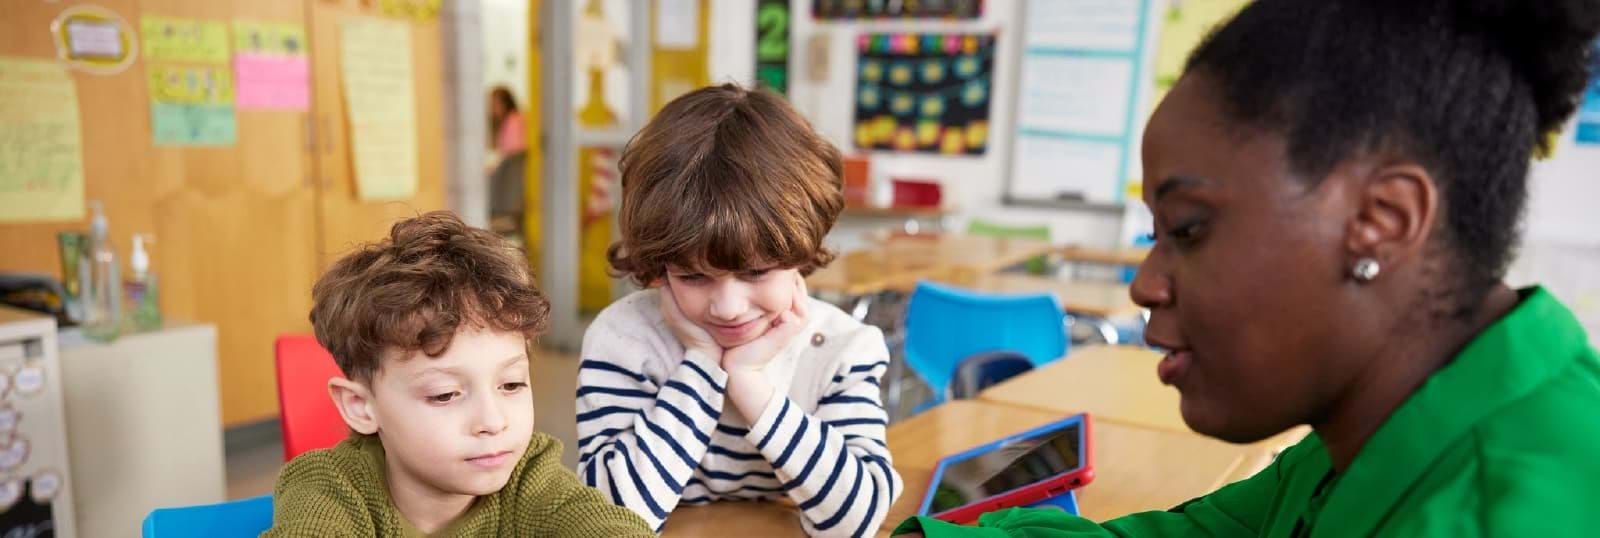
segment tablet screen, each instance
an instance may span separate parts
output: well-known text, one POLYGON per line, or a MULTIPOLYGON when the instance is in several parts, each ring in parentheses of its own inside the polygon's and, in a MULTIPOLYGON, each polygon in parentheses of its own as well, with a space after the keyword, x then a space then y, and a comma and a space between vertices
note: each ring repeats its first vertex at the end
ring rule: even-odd
POLYGON ((946 464, 929 507, 929 513, 937 514, 1066 473, 1081 467, 1079 444, 1082 423, 1074 423, 1067 427, 1008 442, 989 451, 946 464))

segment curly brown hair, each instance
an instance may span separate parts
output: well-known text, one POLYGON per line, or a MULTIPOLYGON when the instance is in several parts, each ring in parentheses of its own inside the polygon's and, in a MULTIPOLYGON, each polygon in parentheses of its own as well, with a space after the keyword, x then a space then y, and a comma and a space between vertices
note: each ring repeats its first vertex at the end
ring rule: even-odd
POLYGON ((725 84, 696 90, 671 101, 628 143, 621 156, 622 201, 618 216, 622 239, 608 249, 607 257, 616 275, 630 277, 641 286, 648 286, 664 276, 667 265, 738 272, 775 266, 797 268, 806 275, 830 262, 834 256, 822 243, 843 208, 843 168, 839 150, 820 136, 782 98, 770 92, 725 84))
POLYGON ((337 261, 313 286, 310 318, 318 342, 330 351, 344 374, 352 380, 369 383, 379 370, 383 351, 394 350, 406 353, 419 350, 433 358, 445 352, 460 325, 522 333, 530 342, 545 330, 550 306, 544 294, 537 288, 519 249, 490 232, 467 225, 451 212, 437 211, 396 222, 385 240, 364 245, 337 261))

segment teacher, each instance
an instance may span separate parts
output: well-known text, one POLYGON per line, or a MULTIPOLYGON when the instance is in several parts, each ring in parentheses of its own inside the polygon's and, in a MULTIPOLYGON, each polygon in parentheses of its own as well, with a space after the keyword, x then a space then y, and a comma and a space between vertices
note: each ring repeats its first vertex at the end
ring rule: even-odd
POLYGON ((1201 44, 1147 126, 1143 146, 1144 196, 1154 215, 1157 243, 1132 284, 1132 297, 1152 312, 1145 338, 1168 353, 1157 374, 1180 391, 1182 416, 1195 431, 1230 442, 1253 442, 1305 423, 1315 431, 1259 474, 1177 507, 1098 523, 1047 510, 1014 509, 986 514, 975 529, 914 517, 896 531, 941 536, 1317 536, 1578 536, 1600 528, 1600 362, 1573 314, 1542 288, 1511 289, 1501 282, 1519 234, 1530 163, 1573 112, 1591 68, 1600 12, 1597 0, 1256 0, 1201 44))

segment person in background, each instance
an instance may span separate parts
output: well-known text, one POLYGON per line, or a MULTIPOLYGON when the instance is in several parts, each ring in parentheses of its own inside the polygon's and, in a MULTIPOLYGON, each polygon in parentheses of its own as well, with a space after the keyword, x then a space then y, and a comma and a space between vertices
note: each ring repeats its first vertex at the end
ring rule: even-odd
POLYGON ((455 215, 441 210, 395 223, 387 240, 362 246, 335 263, 313 286, 311 320, 318 342, 330 351, 345 377, 328 380, 329 393, 353 435, 332 448, 306 452, 285 465, 275 485, 273 526, 263 537, 375 536, 493 536, 646 537, 654 535, 636 515, 611 503, 560 465, 561 443, 535 430, 528 355, 530 342, 545 328, 549 305, 535 285, 520 252, 485 230, 468 227, 455 215))
POLYGON ((488 102, 489 141, 500 160, 526 149, 526 139, 525 128, 518 104, 510 89, 504 86, 497 86, 490 91, 488 102))
POLYGON ((494 88, 488 96, 488 141, 493 154, 485 164, 489 185, 490 230, 520 245, 524 240, 526 157, 525 128, 517 102, 510 89, 502 85, 494 88))
POLYGON ((873 535, 902 488, 886 445, 886 414, 880 402, 879 381, 887 372, 889 353, 880 331, 807 294, 803 277, 833 260, 822 242, 843 207, 841 154, 778 95, 728 84, 700 89, 669 102, 622 152, 621 239, 607 254, 613 268, 646 289, 619 300, 600 313, 583 338, 576 399, 580 476, 615 502, 632 509, 659 530, 675 506, 729 500, 788 499, 799 509, 801 526, 811 535, 873 535))
POLYGON ((1591 536, 1600 525, 1600 427, 1600 360, 1574 315, 1541 287, 1513 290, 1501 282, 1517 241, 1531 161, 1572 113, 1590 72, 1600 13, 1596 0, 1257 0, 1202 42, 1147 126, 1143 145, 1144 197, 1153 210, 1157 243, 1131 285, 1134 300, 1152 311, 1146 339, 1167 352, 1156 374, 1181 392, 1181 415, 1195 431, 1230 442, 1255 442, 1302 423, 1315 431, 1257 475, 1163 512, 1139 513, 1099 523, 1048 510, 1012 509, 983 515, 976 529, 915 517, 896 530, 934 537, 973 536, 1346 537, 1591 536))

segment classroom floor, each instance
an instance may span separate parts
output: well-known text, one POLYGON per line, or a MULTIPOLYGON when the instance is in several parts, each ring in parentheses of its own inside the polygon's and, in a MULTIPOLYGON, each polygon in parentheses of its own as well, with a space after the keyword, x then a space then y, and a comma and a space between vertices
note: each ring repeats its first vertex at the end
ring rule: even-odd
MULTIPOLYGON (((536 428, 560 440, 564 444, 563 464, 570 468, 576 467, 576 436, 574 399, 578 360, 575 356, 541 349, 533 358, 533 375, 532 384, 536 414, 536 428)), ((233 447, 226 455, 227 495, 231 500, 271 493, 274 482, 282 463, 282 448, 280 440, 273 438, 247 446, 233 447)))

